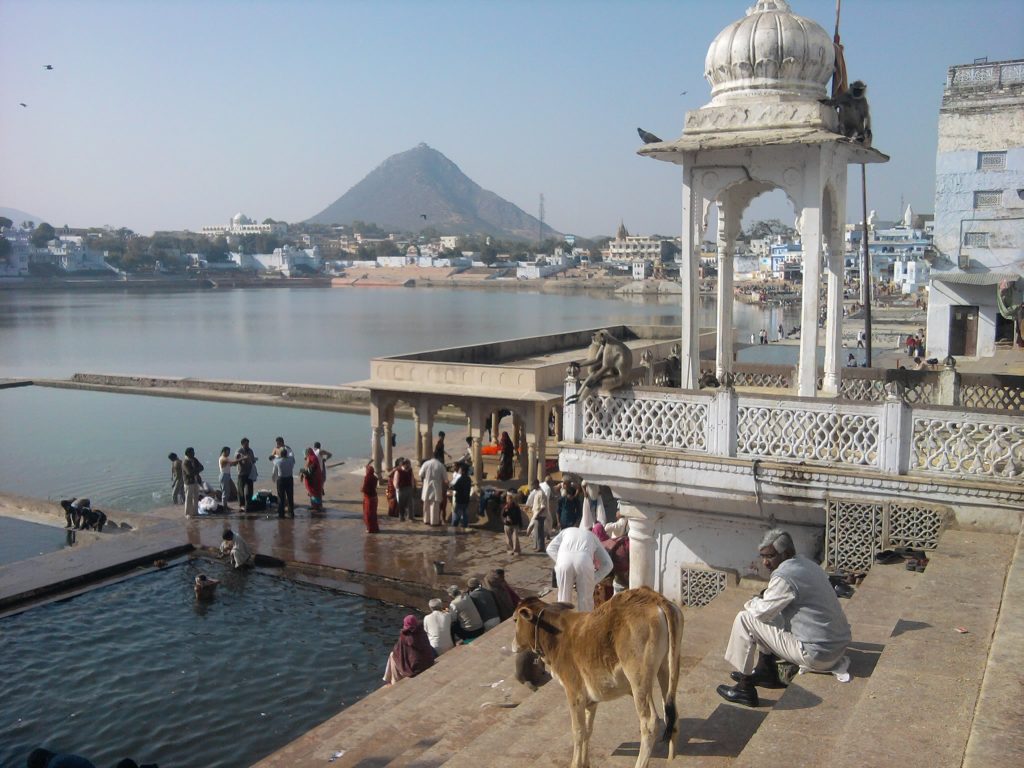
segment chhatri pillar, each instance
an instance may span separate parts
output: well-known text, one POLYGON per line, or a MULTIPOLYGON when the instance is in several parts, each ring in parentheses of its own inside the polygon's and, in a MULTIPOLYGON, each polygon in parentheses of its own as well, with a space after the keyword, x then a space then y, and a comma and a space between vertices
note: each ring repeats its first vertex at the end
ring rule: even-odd
POLYGON ((683 133, 678 139, 644 145, 637 153, 682 166, 682 328, 680 350, 683 389, 696 389, 700 373, 697 269, 712 204, 718 208, 719 276, 719 302, 715 368, 719 374, 729 371, 732 357, 731 253, 743 214, 752 199, 767 190, 782 189, 793 206, 803 251, 803 287, 797 395, 817 395, 817 336, 824 236, 829 246, 825 390, 837 392, 841 378, 841 299, 842 241, 835 236, 846 220, 847 165, 887 162, 887 155, 839 135, 835 110, 819 103, 833 74, 834 50, 831 36, 815 21, 794 15, 785 0, 757 0, 744 17, 721 32, 708 49, 704 73, 712 88, 711 102, 686 114, 683 133))

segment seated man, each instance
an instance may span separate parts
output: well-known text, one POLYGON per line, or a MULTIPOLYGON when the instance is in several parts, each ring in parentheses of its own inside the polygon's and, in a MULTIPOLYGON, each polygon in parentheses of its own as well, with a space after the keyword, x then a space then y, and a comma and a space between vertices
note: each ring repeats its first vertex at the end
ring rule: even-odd
POLYGON ((485 631, 495 627, 501 622, 500 613, 493 595, 487 590, 482 587, 480 580, 474 577, 468 580, 469 595, 482 621, 485 631))
POLYGON ((427 634, 428 639, 435 652, 438 656, 454 647, 452 632, 452 616, 444 609, 443 602, 437 598, 432 598, 428 604, 430 611, 423 619, 423 627, 427 634))
POLYGON ((758 705, 757 687, 783 687, 778 677, 775 662, 780 659, 814 671, 829 671, 841 660, 851 639, 850 627, 826 573, 816 562, 796 553, 791 535, 779 529, 773 529, 764 536, 758 551, 763 563, 771 574, 768 585, 761 595, 749 600, 735 618, 725 657, 737 670, 730 675, 737 682, 735 686, 719 685, 716 692, 728 701, 754 707, 758 705), (761 651, 755 666, 755 650, 761 651))
POLYGON ((450 612, 452 616, 452 631, 455 637, 461 640, 470 640, 478 637, 484 633, 484 627, 483 622, 475 605, 469 595, 462 594, 457 586, 453 585, 448 588, 448 593, 451 598, 450 605, 450 612))
POLYGON ((230 528, 224 531, 220 548, 221 556, 229 556, 233 564, 234 568, 239 569, 245 567, 252 567, 254 563, 254 556, 247 544, 242 537, 236 534, 235 535, 230 528))

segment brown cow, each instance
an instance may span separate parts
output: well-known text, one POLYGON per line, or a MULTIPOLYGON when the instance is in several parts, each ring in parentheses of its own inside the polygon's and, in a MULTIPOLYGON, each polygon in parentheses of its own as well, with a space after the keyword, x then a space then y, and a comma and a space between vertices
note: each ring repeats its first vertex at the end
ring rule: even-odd
POLYGON ((592 612, 577 612, 567 603, 547 604, 537 598, 526 598, 518 607, 514 615, 516 626, 514 650, 532 650, 542 657, 564 689, 569 703, 574 742, 571 768, 589 768, 589 743, 598 702, 632 694, 640 721, 641 747, 635 768, 647 768, 652 750, 658 712, 655 697, 655 678, 660 686, 666 726, 661 740, 669 742, 669 759, 675 756, 673 737, 676 724, 675 698, 678 687, 683 616, 680 608, 652 589, 642 587, 617 594, 592 612))

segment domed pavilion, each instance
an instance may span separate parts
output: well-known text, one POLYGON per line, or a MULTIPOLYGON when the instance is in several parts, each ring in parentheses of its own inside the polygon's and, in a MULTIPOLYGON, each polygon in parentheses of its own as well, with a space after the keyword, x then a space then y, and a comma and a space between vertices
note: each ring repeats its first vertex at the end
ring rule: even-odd
MULTIPOLYGON (((745 209, 760 193, 781 188, 793 206, 803 249, 802 329, 818 328, 820 280, 824 250, 828 291, 823 391, 837 393, 842 370, 841 340, 843 259, 848 164, 887 162, 887 155, 839 135, 835 109, 821 104, 835 61, 832 37, 814 21, 794 14, 785 0, 758 0, 743 18, 726 27, 709 46, 704 73, 711 86, 711 102, 686 114, 683 133, 678 139, 645 145, 637 153, 683 167, 682 286, 682 388, 696 389, 699 376, 698 280, 699 248, 708 225, 711 205, 718 206, 718 296, 716 374, 721 380, 732 368, 733 332, 733 250, 745 209)), ((816 396, 816 333, 801 334, 797 395, 816 396)))

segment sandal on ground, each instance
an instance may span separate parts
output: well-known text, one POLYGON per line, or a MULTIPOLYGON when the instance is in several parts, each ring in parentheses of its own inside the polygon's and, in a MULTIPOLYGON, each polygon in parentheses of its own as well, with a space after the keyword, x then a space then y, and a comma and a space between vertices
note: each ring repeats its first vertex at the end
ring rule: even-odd
POLYGON ((876 563, 884 565, 898 563, 904 561, 904 557, 892 550, 885 550, 877 553, 874 558, 876 563))

